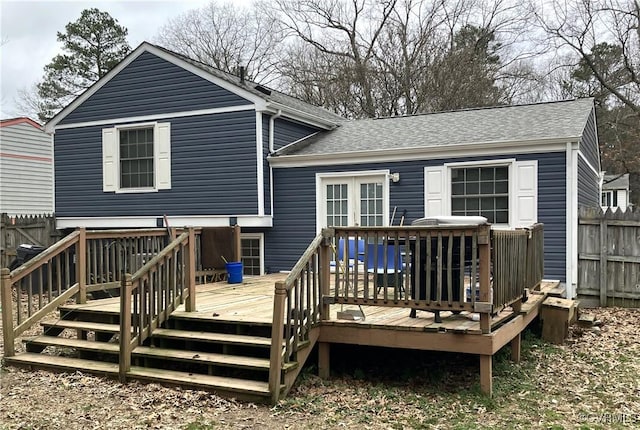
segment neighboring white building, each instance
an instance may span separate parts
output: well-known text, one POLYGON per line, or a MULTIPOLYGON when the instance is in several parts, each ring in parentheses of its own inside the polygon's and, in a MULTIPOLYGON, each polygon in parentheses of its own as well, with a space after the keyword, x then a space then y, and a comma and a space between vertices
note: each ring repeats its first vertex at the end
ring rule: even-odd
POLYGON ((53 150, 52 135, 45 133, 41 125, 28 118, 15 118, 0 121, 0 213, 6 213, 11 216, 20 215, 33 215, 54 212, 53 150))
POLYGON ((625 211, 629 205, 629 173, 621 175, 604 175, 602 189, 601 205, 603 210, 610 209, 614 211, 618 209, 625 211))

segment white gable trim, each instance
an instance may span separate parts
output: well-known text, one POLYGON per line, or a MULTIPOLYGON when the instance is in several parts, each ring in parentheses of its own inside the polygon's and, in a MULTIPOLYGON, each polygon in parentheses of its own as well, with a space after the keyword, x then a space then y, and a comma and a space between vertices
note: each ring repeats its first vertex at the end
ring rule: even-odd
POLYGON ((131 53, 115 67, 60 112, 51 120, 46 125, 46 131, 50 133, 54 130, 57 124, 72 112, 105 85, 125 68, 144 53, 148 52, 159 57, 225 89, 253 103, 260 109, 266 108, 266 101, 258 96, 231 83, 215 76, 169 53, 146 42, 144 42, 131 53))
POLYGON ((577 153, 579 157, 583 159, 589 168, 599 177, 600 177, 600 173, 594 166, 593 167, 589 161, 582 152, 583 151, 578 150, 577 153))
POLYGON ((55 130, 71 129, 76 128, 107 125, 134 122, 140 122, 155 121, 165 119, 177 118, 202 115, 209 115, 234 112, 254 110, 256 105, 249 104, 245 105, 235 106, 196 110, 159 114, 130 117, 122 117, 110 119, 83 122, 79 123, 67 124, 55 126, 55 130))

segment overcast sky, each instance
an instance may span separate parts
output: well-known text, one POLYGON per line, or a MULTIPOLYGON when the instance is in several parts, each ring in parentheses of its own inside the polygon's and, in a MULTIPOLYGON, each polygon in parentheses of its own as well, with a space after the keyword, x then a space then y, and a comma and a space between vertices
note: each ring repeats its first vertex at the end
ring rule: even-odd
POLYGON ((49 0, 34 1, 24 0, 0 0, 0 35, 3 44, 0 48, 0 104, 0 118, 9 118, 23 115, 17 109, 14 102, 18 89, 31 87, 43 77, 43 68, 60 51, 61 45, 56 39, 57 31, 63 32, 66 24, 77 20, 84 9, 94 7, 107 12, 129 30, 128 37, 129 43, 133 49, 143 41, 152 41, 161 26, 170 18, 191 9, 197 8, 207 4, 210 0, 113 0, 109 1, 49 0))

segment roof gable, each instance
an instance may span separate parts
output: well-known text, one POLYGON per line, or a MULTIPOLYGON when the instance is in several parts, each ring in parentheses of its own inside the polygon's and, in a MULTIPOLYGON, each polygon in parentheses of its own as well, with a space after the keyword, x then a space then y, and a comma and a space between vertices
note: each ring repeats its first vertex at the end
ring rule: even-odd
POLYGON ((334 128, 342 119, 342 118, 322 108, 316 107, 276 91, 256 89, 256 83, 247 82, 241 83, 239 78, 165 49, 143 42, 114 68, 61 111, 46 124, 47 131, 52 131, 86 101, 125 70, 131 63, 147 53, 153 55, 212 83, 254 104, 257 111, 276 112, 280 111, 285 116, 314 125, 319 125, 326 129, 334 128))
POLYGON ((6 127, 21 124, 26 124, 30 125, 35 128, 42 131, 43 129, 41 125, 27 117, 19 117, 21 118, 17 118, 2 120, 0 122, 0 128, 2 127, 6 127))

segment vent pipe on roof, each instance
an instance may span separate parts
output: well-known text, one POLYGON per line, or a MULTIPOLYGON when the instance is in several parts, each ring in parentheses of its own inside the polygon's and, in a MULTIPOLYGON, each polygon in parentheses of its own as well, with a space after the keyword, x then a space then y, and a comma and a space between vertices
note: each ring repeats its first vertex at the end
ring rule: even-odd
POLYGON ((244 66, 240 66, 239 70, 240 78, 240 83, 243 84, 245 83, 245 68, 244 66))

